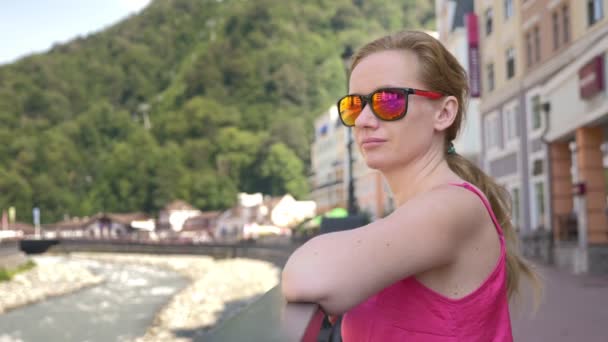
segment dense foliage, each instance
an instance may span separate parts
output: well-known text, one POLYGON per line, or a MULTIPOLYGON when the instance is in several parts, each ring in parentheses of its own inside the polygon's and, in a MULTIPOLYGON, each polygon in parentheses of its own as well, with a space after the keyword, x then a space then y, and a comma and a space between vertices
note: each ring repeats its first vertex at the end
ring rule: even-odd
POLYGON ((169 200, 181 198, 202 209, 221 209, 232 205, 237 191, 260 192, 273 195, 289 192, 302 199, 308 193, 307 176, 313 119, 329 107, 345 89, 345 75, 340 56, 347 44, 354 47, 385 32, 409 28, 433 27, 433 0, 385 0, 156 0, 141 13, 101 32, 53 47, 48 53, 31 56, 0 69, 0 209, 16 206, 18 220, 31 221, 31 207, 41 207, 43 223, 53 221, 67 215, 89 215, 99 211, 156 211, 169 200))

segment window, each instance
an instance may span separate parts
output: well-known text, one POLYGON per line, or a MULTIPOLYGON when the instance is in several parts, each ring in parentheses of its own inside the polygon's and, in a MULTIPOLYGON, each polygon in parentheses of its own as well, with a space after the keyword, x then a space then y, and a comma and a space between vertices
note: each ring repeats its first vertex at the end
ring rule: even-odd
POLYGON ((495 86, 494 79, 494 67, 493 63, 491 63, 487 65, 486 66, 487 80, 487 84, 488 90, 489 92, 493 91, 495 86))
POLYGON ((515 140, 518 136, 518 126, 517 128, 518 120, 518 106, 513 107, 505 110, 503 114, 503 118, 504 122, 503 122, 505 133, 505 143, 515 140))
POLYGON ((533 161, 532 166, 532 175, 535 176, 542 175, 544 171, 543 172, 544 168, 543 160, 541 159, 537 159, 533 161))
POLYGON ((603 0, 587 0, 588 18, 588 25, 591 26, 603 18, 603 3, 602 5, 603 0))
POLYGON ((508 20, 513 14, 513 0, 503 0, 504 2, 504 8, 505 20, 508 20))
POLYGON ((553 46, 554 50, 559 50, 560 40, 559 34, 560 36, 559 19, 559 14, 556 10, 556 12, 553 12, 552 17, 553 37, 553 46))
POLYGON ((533 30, 534 36, 534 42, 535 62, 539 62, 540 60, 540 31, 539 26, 535 26, 533 30))
POLYGON ((533 63, 533 39, 532 32, 527 32, 525 36, 526 50, 526 60, 527 66, 531 66, 533 63))
POLYGON ((539 129, 541 126, 541 110, 540 97, 541 96, 537 95, 533 97, 532 98, 532 129, 535 130, 539 129))
POLYGON ((568 5, 564 5, 562 8, 563 32, 563 41, 564 43, 568 43, 570 39, 570 18, 569 9, 568 5))
POLYGON ((511 79, 515 74, 515 55, 514 50, 512 47, 507 49, 506 54, 506 69, 507 79, 511 79))
POLYGON ((485 12, 485 26, 486 36, 488 36, 492 33, 493 27, 493 13, 492 8, 488 8, 485 12))
POLYGON ((499 119, 497 114, 491 114, 485 117, 485 122, 484 133, 486 146, 488 150, 496 149, 500 147, 500 143, 499 138, 500 138, 499 125, 498 119, 499 119))
POLYGON ((536 228, 541 226, 545 226, 545 203, 544 184, 543 182, 539 182, 534 185, 536 214, 537 219, 536 222, 536 228))

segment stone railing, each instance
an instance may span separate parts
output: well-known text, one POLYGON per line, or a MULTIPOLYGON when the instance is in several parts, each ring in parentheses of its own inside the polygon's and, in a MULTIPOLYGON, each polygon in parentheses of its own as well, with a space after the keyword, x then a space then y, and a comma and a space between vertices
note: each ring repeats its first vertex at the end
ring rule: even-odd
POLYGON ((287 303, 281 293, 279 285, 268 292, 262 297, 248 307, 218 326, 210 335, 209 341, 262 341, 266 342, 291 341, 317 342, 325 315, 316 304, 296 303, 287 303))

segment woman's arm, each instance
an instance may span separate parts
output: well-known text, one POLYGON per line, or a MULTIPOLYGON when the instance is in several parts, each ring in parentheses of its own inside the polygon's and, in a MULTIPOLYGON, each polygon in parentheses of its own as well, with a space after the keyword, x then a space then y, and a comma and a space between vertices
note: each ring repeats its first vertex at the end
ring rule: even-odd
POLYGON ((399 280, 418 273, 448 264, 454 260, 464 241, 479 229, 482 216, 485 210, 478 198, 467 191, 457 187, 445 186, 421 195, 409 201, 387 217, 360 228, 317 236, 306 243, 293 253, 284 268, 282 276, 282 291, 288 301, 318 302, 326 312, 333 314, 341 314, 386 287, 399 280))

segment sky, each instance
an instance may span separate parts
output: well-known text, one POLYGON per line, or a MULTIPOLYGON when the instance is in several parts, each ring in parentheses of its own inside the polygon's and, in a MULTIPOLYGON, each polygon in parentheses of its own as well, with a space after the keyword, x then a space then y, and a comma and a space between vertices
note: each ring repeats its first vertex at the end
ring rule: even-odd
POLYGON ((54 44, 66 42, 80 36, 101 30, 142 9, 148 4, 151 0, 0 0, 0 65, 13 62, 20 58, 33 53, 45 52, 51 48, 54 44))

